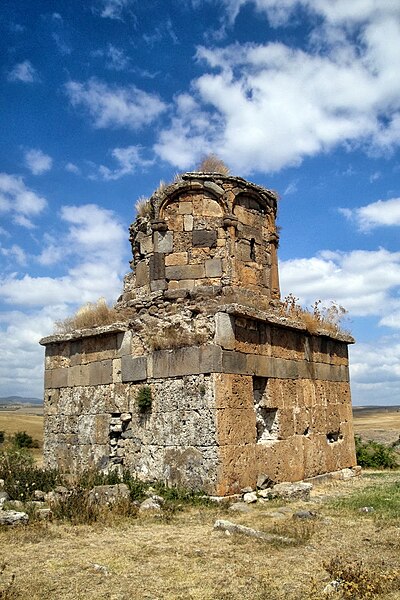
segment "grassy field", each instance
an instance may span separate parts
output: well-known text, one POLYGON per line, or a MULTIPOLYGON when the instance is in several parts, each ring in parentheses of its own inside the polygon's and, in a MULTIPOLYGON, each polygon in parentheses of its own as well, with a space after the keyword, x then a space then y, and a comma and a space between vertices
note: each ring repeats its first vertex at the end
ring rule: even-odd
POLYGON ((400 476, 395 474, 367 474, 362 477, 346 482, 332 482, 314 489, 311 502, 281 503, 274 502, 251 508, 249 514, 241 514, 220 508, 190 508, 178 513, 161 516, 120 517, 111 522, 89 526, 76 526, 55 523, 31 525, 12 529, 0 528, 0 564, 6 565, 0 580, 0 590, 15 575, 12 598, 48 599, 175 600, 296 600, 330 598, 322 591, 346 565, 353 595, 343 596, 335 593, 334 598, 375 598, 400 599, 400 573, 397 568, 400 548, 400 476), (268 532, 274 532, 294 537, 298 542, 291 546, 276 545, 238 535, 229 535, 213 530, 213 524, 218 517, 268 532), (293 519, 293 512, 300 509, 316 512, 316 519, 304 521, 293 519), (360 512, 360 508, 374 502, 375 512, 368 513, 360 512), (384 493, 391 495, 390 511, 385 509, 384 493), (383 594, 371 593, 384 585, 390 588, 383 594))
MULTIPOLYGON (((400 548, 400 473, 365 472, 362 476, 346 482, 328 482, 313 488, 311 502, 282 503, 276 501, 250 507, 250 513, 242 514, 219 507, 188 508, 177 512, 166 512, 160 515, 113 516, 93 525, 74 525, 57 522, 33 522, 26 527, 0 528, 0 599, 42 599, 178 600, 294 600, 331 598, 400 600, 400 572, 397 567, 400 548), (274 544, 238 535, 228 535, 213 529, 214 520, 222 518, 266 532, 289 536, 296 539, 295 545, 274 544), (338 577, 345 582, 334 595, 324 593, 325 587, 338 577), (302 521, 292 517, 296 510, 313 511, 315 518, 302 521), (4 593, 7 585, 14 576, 14 584, 4 593)), ((357 411, 354 422, 356 431, 388 427, 390 431, 400 430, 400 416, 396 411, 357 411)), ((10 433, 23 429, 42 441, 42 416, 0 412, 0 428, 10 433)))
POLYGON ((393 407, 355 407, 353 410, 353 418, 354 432, 366 440, 374 440, 383 443, 391 443, 397 441, 400 435, 400 407, 395 406, 393 407))

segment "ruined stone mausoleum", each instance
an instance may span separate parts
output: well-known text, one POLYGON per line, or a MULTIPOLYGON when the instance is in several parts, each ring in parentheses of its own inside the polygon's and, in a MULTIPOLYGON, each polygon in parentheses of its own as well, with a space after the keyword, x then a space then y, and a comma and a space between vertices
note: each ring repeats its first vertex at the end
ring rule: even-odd
POLYGON ((355 465, 347 349, 352 337, 322 329, 308 331, 304 323, 287 315, 280 299, 277 254, 278 237, 275 224, 277 204, 276 194, 241 178, 212 173, 196 172, 183 175, 177 182, 156 191, 130 228, 132 251, 131 272, 125 277, 123 292, 115 306, 119 315, 115 323, 44 338, 41 342, 46 347, 45 370, 45 465, 71 472, 94 466, 104 469, 127 468, 142 478, 189 486, 224 495, 255 485, 259 474, 266 475, 272 482, 295 481, 355 465))

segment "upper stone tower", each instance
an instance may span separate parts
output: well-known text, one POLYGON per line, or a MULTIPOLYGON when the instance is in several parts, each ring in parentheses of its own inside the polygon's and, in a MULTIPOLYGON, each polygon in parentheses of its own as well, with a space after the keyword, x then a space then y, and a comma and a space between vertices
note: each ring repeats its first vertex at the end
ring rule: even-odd
POLYGON ((162 295, 171 299, 189 295, 224 296, 224 301, 235 301, 265 309, 271 302, 280 298, 277 256, 278 237, 276 227, 277 197, 275 193, 241 178, 206 172, 190 172, 181 176, 177 182, 157 190, 149 200, 145 209, 146 214, 137 218, 130 228, 130 236, 133 258, 131 262, 132 272, 126 276, 121 301, 126 304, 162 295))

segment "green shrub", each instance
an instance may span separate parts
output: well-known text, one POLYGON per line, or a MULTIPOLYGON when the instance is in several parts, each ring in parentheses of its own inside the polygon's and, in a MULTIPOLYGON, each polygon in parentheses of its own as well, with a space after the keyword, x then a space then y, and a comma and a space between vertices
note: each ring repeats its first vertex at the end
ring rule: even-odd
POLYGON ((26 449, 18 449, 14 447, 10 447, 0 453, 0 478, 4 480, 4 488, 12 500, 19 500, 26 501, 33 498, 35 489, 39 489, 45 492, 49 491, 61 482, 61 476, 57 470, 44 470, 35 466, 33 458, 26 449))
POLYGON ((29 434, 24 431, 20 431, 16 432, 12 438, 12 443, 15 447, 20 449, 25 448, 39 448, 39 443, 35 440, 29 434))
POLYGON ((137 394, 136 398, 139 410, 143 413, 151 409, 152 403, 152 394, 150 386, 141 386, 137 394))
POLYGON ((398 468, 398 456, 394 448, 385 446, 385 445, 375 441, 362 441, 359 436, 355 436, 355 440, 357 463, 362 467, 366 468, 389 469, 394 469, 398 468))

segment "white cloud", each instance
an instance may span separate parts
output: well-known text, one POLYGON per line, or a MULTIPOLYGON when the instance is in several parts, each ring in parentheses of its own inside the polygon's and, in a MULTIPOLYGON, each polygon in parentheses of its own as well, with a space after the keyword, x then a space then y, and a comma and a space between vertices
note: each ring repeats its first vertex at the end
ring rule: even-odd
POLYGON ((107 52, 106 51, 107 60, 106 64, 107 68, 117 71, 122 71, 128 68, 130 63, 130 59, 123 50, 116 47, 111 44, 110 43, 107 52))
POLYGON ((362 231, 367 232, 376 227, 381 226, 400 226, 400 198, 393 198, 388 200, 379 200, 368 205, 354 209, 343 208, 339 210, 345 217, 356 222, 358 227, 362 231))
POLYGON ((64 304, 75 306, 82 303, 96 300, 102 296, 114 300, 121 290, 121 278, 126 269, 127 262, 123 261, 127 234, 113 212, 92 204, 78 206, 64 206, 61 210, 61 218, 68 230, 59 234, 56 241, 50 236, 45 237, 45 246, 37 259, 40 264, 45 265, 53 264, 59 259, 65 272, 57 277, 44 276, 36 277, 26 274, 19 276, 15 273, 3 277, 0 281, 0 297, 7 303, 15 306, 36 307, 64 304))
POLYGON ((39 339, 53 331, 53 324, 55 320, 64 318, 67 314, 67 305, 52 305, 33 312, 25 312, 14 310, 7 312, 3 311, 0 316, 0 353, 2 357, 0 364, 0 395, 20 395, 30 397, 42 397, 43 391, 44 350, 39 344, 39 339))
POLYGON ((65 165, 65 170, 72 173, 79 175, 81 171, 80 170, 78 166, 73 163, 69 162, 65 165))
POLYGON ((358 343, 350 347, 350 371, 353 402, 360 404, 375 404, 383 405, 398 404, 398 388, 400 381, 400 334, 394 334, 380 338, 368 343, 358 343))
MULTIPOLYGON (((306 49, 294 48, 281 43, 231 45, 217 48, 198 47, 197 58, 205 63, 208 71, 192 82, 191 98, 197 107, 195 114, 178 95, 172 122, 161 133, 156 150, 161 157, 181 168, 189 167, 205 150, 210 149, 219 155, 234 169, 244 173, 260 170, 272 172, 287 166, 300 164, 303 159, 332 149, 340 145, 359 146, 370 152, 381 153, 392 149, 400 143, 400 79, 396 76, 400 51, 400 4, 392 2, 330 1, 259 0, 253 3, 276 24, 286 25, 295 8, 301 5, 311 13, 317 13, 323 19, 314 20, 315 26, 306 49), (207 123, 201 130, 192 119, 197 115, 203 115, 207 123)), ((233 19, 245 1, 227 1, 226 4, 233 19)))
POLYGON ((65 87, 68 96, 73 106, 81 106, 88 111, 96 128, 117 127, 127 127, 134 130, 149 124, 165 110, 166 106, 156 95, 147 93, 133 85, 124 87, 110 86, 93 78, 84 83, 73 81, 68 82, 65 87))
POLYGON ((48 171, 52 168, 52 158, 44 153, 39 149, 31 149, 25 152, 25 161, 27 166, 34 175, 38 175, 48 171))
POLYGON ((112 170, 105 166, 101 165, 99 168, 99 174, 106 180, 116 180, 126 175, 134 173, 137 167, 145 167, 153 164, 153 161, 144 159, 140 156, 141 146, 129 146, 124 148, 116 148, 112 150, 111 154, 119 162, 119 167, 112 170))
POLYGON ((46 200, 25 186, 22 178, 15 175, 11 175, 4 173, 0 173, 0 212, 6 213, 8 212, 12 214, 15 222, 25 227, 32 228, 33 226, 29 218, 37 215, 41 213, 47 204, 46 200))
POLYGON ((19 81, 25 83, 32 83, 39 80, 37 72, 29 60, 26 60, 21 63, 16 64, 13 68, 8 75, 8 80, 13 82, 19 81))
POLYGON ((109 18, 115 20, 122 20, 123 14, 129 8, 132 3, 132 0, 101 0, 100 4, 101 6, 101 17, 105 18, 109 18))
POLYGON ((375 251, 367 251, 355 250, 347 253, 325 251, 312 258, 287 260, 280 263, 280 272, 283 296, 292 293, 300 298, 301 304, 309 306, 318 299, 328 302, 332 300, 345 307, 350 313, 350 317, 375 315, 381 319, 380 324, 394 311, 400 310, 400 301, 398 293, 400 286, 400 252, 390 252, 381 248, 375 251))
POLYGON ((25 266, 27 262, 26 252, 18 245, 14 244, 9 248, 2 247, 0 243, 0 254, 6 257, 11 260, 13 264, 17 263, 18 265, 25 266))

